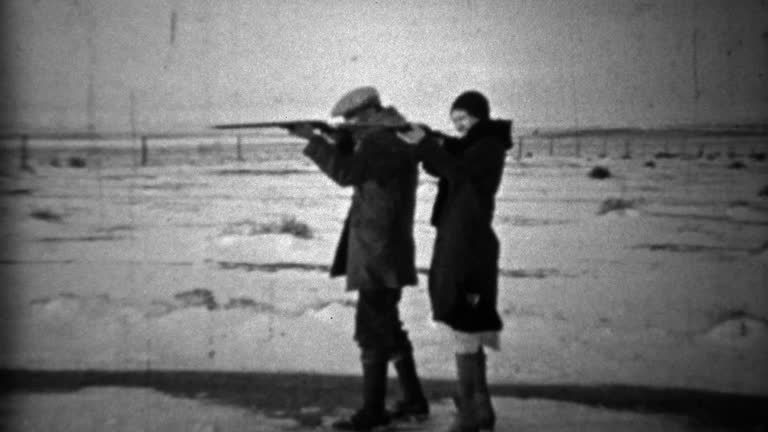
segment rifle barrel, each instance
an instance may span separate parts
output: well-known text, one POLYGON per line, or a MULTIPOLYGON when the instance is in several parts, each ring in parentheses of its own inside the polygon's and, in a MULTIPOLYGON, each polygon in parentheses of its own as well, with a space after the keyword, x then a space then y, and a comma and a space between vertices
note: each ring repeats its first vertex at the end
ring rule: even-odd
POLYGON ((393 129, 403 131, 410 129, 412 127, 410 123, 385 123, 381 122, 371 123, 341 123, 333 125, 327 122, 319 120, 297 120, 293 121, 254 122, 248 123, 218 124, 213 126, 214 129, 228 130, 233 129, 244 129, 275 128, 290 129, 302 125, 307 125, 327 132, 339 129, 344 130, 355 130, 375 128, 393 129))

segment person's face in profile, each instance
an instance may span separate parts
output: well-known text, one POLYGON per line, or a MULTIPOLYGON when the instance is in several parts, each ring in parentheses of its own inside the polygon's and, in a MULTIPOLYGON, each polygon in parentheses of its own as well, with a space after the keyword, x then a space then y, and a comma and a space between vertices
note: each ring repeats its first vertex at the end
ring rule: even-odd
POLYGON ((475 117, 471 115, 464 110, 460 109, 456 109, 450 112, 450 116, 456 130, 460 136, 464 136, 474 124, 475 124, 480 120, 475 117))
POLYGON ((352 112, 344 116, 345 122, 354 124, 355 123, 364 123, 369 121, 378 110, 378 108, 374 106, 370 106, 352 112))

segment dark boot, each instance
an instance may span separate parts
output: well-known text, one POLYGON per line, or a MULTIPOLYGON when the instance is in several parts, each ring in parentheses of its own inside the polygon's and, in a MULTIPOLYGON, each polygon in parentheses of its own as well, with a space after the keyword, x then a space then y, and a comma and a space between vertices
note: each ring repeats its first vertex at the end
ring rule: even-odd
POLYGON ((384 426, 390 424, 390 419, 385 407, 388 359, 386 355, 371 351, 364 351, 361 357, 363 372, 363 407, 349 418, 340 420, 332 424, 333 429, 352 431, 370 431, 379 426, 384 426))
POLYGON ((457 409, 457 415, 452 426, 450 427, 449 432, 478 432, 478 428, 476 408, 474 402, 477 390, 475 380, 478 373, 477 369, 479 364, 477 360, 479 354, 473 353, 471 354, 456 354, 456 363, 458 384, 455 402, 457 409))
POLYGON ((487 361, 482 346, 476 356, 477 365, 475 379, 475 386, 476 390, 475 399, 475 404, 477 419, 477 423, 480 430, 484 431, 489 430, 493 430, 496 422, 495 413, 492 404, 487 382, 487 361))
POLYGON ((422 421, 426 420, 429 415, 429 405, 424 395, 420 381, 417 374, 415 362, 411 352, 407 352, 399 355, 393 359, 393 363, 396 370, 401 389, 403 396, 402 400, 398 401, 391 411, 391 417, 395 420, 411 420, 422 421))

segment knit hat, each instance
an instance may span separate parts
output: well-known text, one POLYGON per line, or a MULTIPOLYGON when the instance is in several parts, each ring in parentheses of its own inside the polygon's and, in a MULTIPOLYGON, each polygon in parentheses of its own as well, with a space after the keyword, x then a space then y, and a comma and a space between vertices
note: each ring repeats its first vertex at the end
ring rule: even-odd
POLYGON ((461 93, 455 100, 451 106, 451 111, 458 109, 466 111, 470 115, 477 118, 479 120, 487 120, 490 116, 490 110, 489 103, 486 97, 478 91, 471 90, 461 93))
POLYGON ((354 89, 343 96, 335 105, 331 111, 331 117, 342 116, 346 116, 367 107, 381 105, 379 93, 374 87, 367 86, 354 89))

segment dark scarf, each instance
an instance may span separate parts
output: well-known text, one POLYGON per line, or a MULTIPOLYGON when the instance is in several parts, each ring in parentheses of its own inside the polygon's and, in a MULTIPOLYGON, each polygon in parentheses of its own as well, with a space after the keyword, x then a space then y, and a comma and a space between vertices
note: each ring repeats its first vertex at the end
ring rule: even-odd
POLYGON ((445 149, 449 152, 455 155, 461 155, 469 148, 486 138, 496 138, 503 141, 506 149, 512 148, 511 133, 512 122, 509 120, 488 120, 481 120, 471 127, 469 131, 461 138, 457 138, 447 139, 445 143, 445 149))
MULTIPOLYGON (((460 156, 468 149, 477 144, 485 138, 493 137, 503 141, 506 149, 512 148, 511 133, 512 122, 509 120, 481 120, 470 128, 470 130, 462 138, 445 138, 443 146, 446 151, 456 156, 460 156)), ((433 212, 430 220, 432 225, 437 226, 439 222, 438 219, 442 211, 448 192, 448 182, 443 177, 439 181, 438 191, 433 208, 433 212)))

